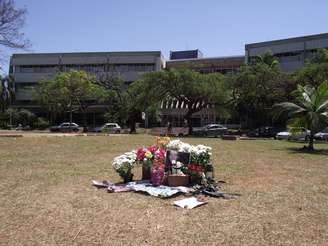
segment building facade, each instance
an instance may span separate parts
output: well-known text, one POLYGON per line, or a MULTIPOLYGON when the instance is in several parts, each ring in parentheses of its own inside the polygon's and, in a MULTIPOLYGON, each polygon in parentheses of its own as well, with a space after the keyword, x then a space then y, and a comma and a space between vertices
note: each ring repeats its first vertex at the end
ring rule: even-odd
POLYGON ((292 72, 302 67, 305 63, 312 55, 316 50, 323 48, 328 48, 328 33, 324 33, 322 34, 313 35, 277 40, 257 43, 247 44, 245 46, 245 59, 246 63, 251 62, 253 58, 257 56, 262 55, 267 52, 271 52, 275 56, 277 57, 280 63, 281 69, 287 72, 292 72))
POLYGON ((11 57, 10 66, 10 73, 13 77, 16 98, 14 107, 20 108, 25 108, 39 114, 43 110, 34 99, 32 93, 33 89, 39 81, 52 77, 56 73, 60 71, 83 70, 89 73, 94 74, 98 77, 108 74, 112 76, 121 76, 125 82, 129 83, 139 78, 142 73, 160 70, 164 67, 164 60, 160 51, 146 51, 144 52, 99 52, 77 53, 45 53, 15 54, 11 57))
MULTIPOLYGON (((52 77, 56 73, 60 71, 68 71, 72 69, 79 70, 84 70, 97 76, 109 75, 122 77, 127 84, 139 78, 142 73, 153 71, 157 71, 163 69, 174 69, 187 68, 202 73, 214 73, 231 74, 236 73, 244 63, 250 63, 256 57, 265 53, 270 52, 279 59, 281 68, 285 71, 292 72, 302 67, 309 58, 320 48, 328 48, 328 33, 249 44, 245 44, 245 56, 209 57, 204 57, 202 52, 198 49, 194 50, 171 51, 169 60, 165 61, 160 51, 120 52, 97 52, 75 53, 42 53, 16 54, 12 55, 10 63, 9 73, 14 79, 14 84, 16 97, 16 101, 14 107, 21 108, 25 108, 37 113, 42 110, 40 106, 33 98, 32 91, 39 81, 52 77)), ((186 106, 176 101, 172 100, 170 101, 162 102, 160 112, 162 121, 160 125, 165 125, 169 122, 176 126, 184 126, 186 121, 182 118, 186 110, 186 106)), ((219 116, 213 107, 210 106, 193 115, 194 126, 201 126, 212 123, 218 122, 219 116)), ((94 119, 96 113, 101 114, 105 112, 97 110, 93 114, 94 119)))

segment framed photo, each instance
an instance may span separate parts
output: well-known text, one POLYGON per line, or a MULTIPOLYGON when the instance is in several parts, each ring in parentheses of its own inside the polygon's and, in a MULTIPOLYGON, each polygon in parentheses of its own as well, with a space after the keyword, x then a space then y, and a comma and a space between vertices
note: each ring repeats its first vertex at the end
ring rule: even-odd
POLYGON ((166 154, 165 165, 165 171, 171 172, 172 170, 172 161, 178 161, 184 164, 184 165, 188 165, 190 162, 190 153, 180 152, 179 152, 175 150, 167 150, 166 154))

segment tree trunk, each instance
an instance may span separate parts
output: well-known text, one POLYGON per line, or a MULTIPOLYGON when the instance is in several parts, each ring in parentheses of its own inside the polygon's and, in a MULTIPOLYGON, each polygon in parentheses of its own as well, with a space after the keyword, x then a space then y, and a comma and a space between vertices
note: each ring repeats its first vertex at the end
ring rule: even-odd
POLYGON ((308 149, 311 151, 315 150, 314 149, 314 135, 312 131, 311 130, 310 135, 308 149))
POLYGON ((136 133, 136 124, 134 120, 132 120, 129 122, 130 132, 128 133, 132 134, 136 133))
POLYGON ((86 112, 87 111, 83 110, 83 132, 87 132, 87 117, 86 112))
POLYGON ((186 119, 188 128, 188 135, 192 135, 193 131, 192 120, 192 114, 194 114, 190 111, 188 112, 187 113, 184 118, 186 119))
POLYGON ((69 111, 70 115, 70 119, 69 124, 70 122, 69 128, 69 132, 71 132, 72 118, 73 117, 72 114, 73 114, 72 109, 72 105, 70 105, 70 113, 69 111))

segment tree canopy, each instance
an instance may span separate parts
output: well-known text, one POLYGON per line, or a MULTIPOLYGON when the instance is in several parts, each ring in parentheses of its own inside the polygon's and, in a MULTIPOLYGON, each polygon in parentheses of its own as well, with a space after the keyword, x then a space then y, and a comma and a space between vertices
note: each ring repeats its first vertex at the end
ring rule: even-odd
POLYGON ((103 89, 98 85, 94 84, 95 78, 91 75, 83 71, 77 71, 73 70, 69 72, 61 72, 57 74, 51 79, 41 81, 35 90, 34 94, 36 99, 43 105, 51 112, 57 113, 70 112, 70 121, 72 121, 72 113, 75 111, 81 111, 85 114, 87 109, 90 105, 98 103, 98 100, 105 97, 105 93, 103 89))
POLYGON ((218 73, 214 74, 201 74, 192 70, 184 69, 178 70, 173 69, 167 70, 146 73, 138 83, 141 88, 140 93, 137 98, 138 104, 145 108, 155 104, 159 105, 164 100, 169 100, 174 99, 186 105, 186 112, 184 118, 187 120, 190 134, 192 133, 192 115, 206 107, 224 107, 229 103, 231 98, 230 89, 223 75, 218 73))
POLYGON ((316 87, 321 84, 324 80, 328 79, 328 49, 321 49, 314 53, 313 56, 308 61, 307 59, 305 66, 295 72, 295 81, 304 85, 309 84, 316 87))
POLYGON ((254 127, 272 124, 272 117, 271 112, 272 106, 276 103, 284 101, 289 97, 289 93, 294 90, 294 84, 287 74, 284 73, 280 70, 278 61, 269 53, 267 53, 259 57, 256 60, 249 64, 243 65, 238 73, 231 77, 233 89, 234 103, 241 119, 247 127, 254 127))

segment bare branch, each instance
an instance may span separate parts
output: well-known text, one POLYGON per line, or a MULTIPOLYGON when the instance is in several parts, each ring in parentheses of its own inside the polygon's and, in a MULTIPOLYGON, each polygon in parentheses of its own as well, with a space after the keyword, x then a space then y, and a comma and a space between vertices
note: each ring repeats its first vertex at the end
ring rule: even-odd
POLYGON ((20 31, 24 25, 25 21, 25 17, 27 12, 25 8, 16 8, 15 5, 14 0, 0 0, 0 45, 11 48, 18 49, 24 49, 29 48, 30 44, 29 40, 24 37, 25 35, 20 31))

